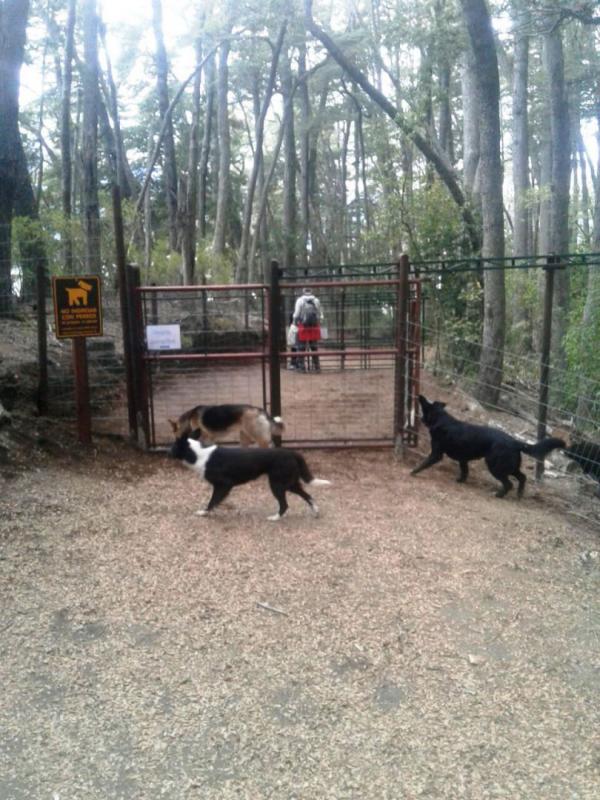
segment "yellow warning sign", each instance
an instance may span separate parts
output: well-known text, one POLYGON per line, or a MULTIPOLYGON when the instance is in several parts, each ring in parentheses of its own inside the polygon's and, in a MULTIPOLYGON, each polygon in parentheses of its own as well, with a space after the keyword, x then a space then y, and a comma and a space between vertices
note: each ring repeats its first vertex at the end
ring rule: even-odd
POLYGON ((97 336, 102 336, 101 282, 99 276, 53 276, 52 284, 57 338, 67 338, 97 336))

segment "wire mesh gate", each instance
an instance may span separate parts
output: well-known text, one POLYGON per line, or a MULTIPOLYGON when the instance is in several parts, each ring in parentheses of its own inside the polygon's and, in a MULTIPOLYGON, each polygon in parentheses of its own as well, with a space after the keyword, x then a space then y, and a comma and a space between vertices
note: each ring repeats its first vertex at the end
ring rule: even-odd
POLYGON ((273 262, 271 284, 169 287, 139 286, 133 289, 136 321, 139 423, 149 448, 167 445, 173 436, 167 420, 198 404, 251 403, 283 417, 286 427, 283 443, 288 446, 325 447, 415 445, 417 433, 416 399, 419 389, 421 295, 419 281, 408 279, 408 264, 400 265, 391 275, 365 279, 337 275, 330 270, 328 280, 313 281, 310 285, 320 298, 327 338, 319 341, 320 372, 287 370, 296 354, 286 348, 286 332, 300 282, 284 279, 277 263, 273 262), (156 333, 168 335, 170 325, 180 335, 177 348, 166 350, 154 338, 156 333))

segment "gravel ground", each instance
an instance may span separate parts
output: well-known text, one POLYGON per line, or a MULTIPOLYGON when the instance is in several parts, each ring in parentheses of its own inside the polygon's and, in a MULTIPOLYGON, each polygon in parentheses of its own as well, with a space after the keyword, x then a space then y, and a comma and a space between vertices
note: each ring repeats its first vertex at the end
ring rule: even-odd
POLYGON ((323 514, 314 521, 299 498, 291 498, 289 515, 276 525, 265 520, 275 504, 264 482, 238 488, 211 520, 192 515, 209 493, 193 474, 160 456, 140 454, 116 443, 102 443, 96 451, 42 459, 30 469, 4 470, 1 488, 0 617, 0 800, 138 800, 202 798, 299 799, 523 798, 533 800, 597 799, 600 785, 600 640, 598 531, 565 515, 547 485, 529 484, 524 501, 495 499, 489 475, 475 466, 470 484, 456 485, 454 467, 443 465, 415 478, 390 452, 309 452, 314 473, 335 483, 316 492, 323 514))

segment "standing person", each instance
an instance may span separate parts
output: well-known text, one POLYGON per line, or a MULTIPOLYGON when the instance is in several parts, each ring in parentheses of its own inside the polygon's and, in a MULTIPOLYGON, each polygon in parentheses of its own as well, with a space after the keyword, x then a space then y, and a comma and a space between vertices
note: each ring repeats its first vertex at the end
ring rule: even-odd
MULTIPOLYGON (((293 312, 291 315, 290 313, 289 325, 286 339, 287 345, 293 353, 298 353, 298 327, 294 322, 293 312)), ((288 366, 288 370, 295 370, 301 368, 300 359, 298 356, 293 355, 288 366)))
MULTIPOLYGON (((298 351, 310 351, 317 353, 317 344, 321 337, 321 307, 320 302, 309 288, 304 288, 301 296, 297 299, 293 314, 293 323, 298 326, 298 351)), ((320 371, 319 355, 312 355, 312 361, 314 371, 320 371)), ((305 362, 302 356, 299 369, 305 371, 311 364, 305 362)))

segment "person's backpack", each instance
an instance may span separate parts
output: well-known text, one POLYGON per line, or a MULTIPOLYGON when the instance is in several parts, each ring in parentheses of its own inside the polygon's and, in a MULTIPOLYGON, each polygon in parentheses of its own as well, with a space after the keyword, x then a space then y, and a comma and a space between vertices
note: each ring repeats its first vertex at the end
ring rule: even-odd
POLYGON ((305 300, 301 319, 302 323, 305 327, 316 327, 319 323, 319 316, 317 308, 313 299, 309 298, 305 300))

